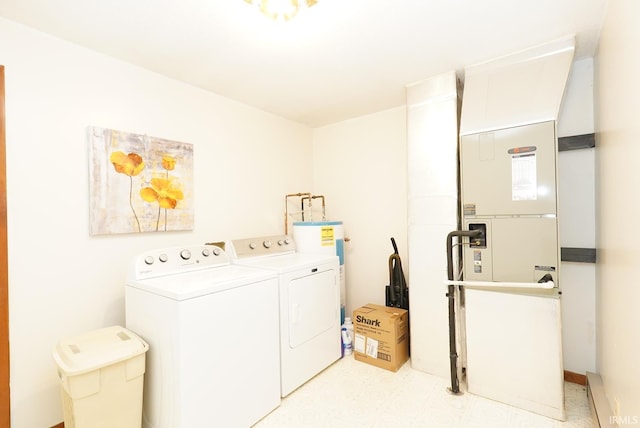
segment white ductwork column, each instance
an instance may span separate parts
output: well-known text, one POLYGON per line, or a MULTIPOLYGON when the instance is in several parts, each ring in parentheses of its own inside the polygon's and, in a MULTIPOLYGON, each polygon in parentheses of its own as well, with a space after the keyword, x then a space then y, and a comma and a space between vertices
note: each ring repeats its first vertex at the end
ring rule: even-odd
POLYGON ((446 291, 442 284, 447 278, 447 259, 445 249, 446 238, 449 231, 458 228, 458 136, 459 84, 455 70, 407 86, 408 172, 408 237, 411 350, 412 368, 445 378, 449 376, 449 356, 447 302, 446 291))

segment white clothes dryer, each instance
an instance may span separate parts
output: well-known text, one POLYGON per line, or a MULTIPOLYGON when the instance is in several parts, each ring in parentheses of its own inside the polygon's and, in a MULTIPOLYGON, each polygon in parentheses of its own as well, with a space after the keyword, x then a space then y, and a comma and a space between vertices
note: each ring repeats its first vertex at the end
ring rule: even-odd
POLYGON ((128 277, 125 288, 126 326, 149 343, 144 387, 143 414, 143 428, 239 427, 247 428, 280 405, 279 321, 278 280, 274 272, 231 264, 228 255, 219 246, 195 245, 148 251, 138 256, 128 277))
POLYGON ((336 255, 295 253, 295 245, 290 236, 268 236, 256 238, 233 240, 227 246, 233 262, 246 266, 264 269, 278 274, 279 282, 280 328, 280 355, 281 397, 286 396, 341 357, 340 314, 340 286, 339 259, 336 255))

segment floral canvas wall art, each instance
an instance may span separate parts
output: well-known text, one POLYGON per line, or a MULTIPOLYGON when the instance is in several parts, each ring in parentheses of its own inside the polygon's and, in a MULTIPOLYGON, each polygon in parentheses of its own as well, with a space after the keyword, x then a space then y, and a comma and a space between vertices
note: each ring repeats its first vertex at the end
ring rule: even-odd
POLYGON ((90 235, 192 230, 194 221, 193 208, 193 148, 191 144, 167 140, 150 136, 89 126, 90 208, 90 235))

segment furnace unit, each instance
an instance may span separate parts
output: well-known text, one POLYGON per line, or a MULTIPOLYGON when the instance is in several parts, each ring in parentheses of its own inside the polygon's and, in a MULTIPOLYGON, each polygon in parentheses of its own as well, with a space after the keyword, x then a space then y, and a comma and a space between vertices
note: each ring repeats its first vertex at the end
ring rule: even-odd
POLYGON ((464 279, 474 281, 494 281, 528 283, 553 281, 558 284, 557 274, 559 263, 557 204, 556 186, 556 152, 555 123, 550 121, 461 137, 461 167, 463 230, 482 230, 480 237, 470 241, 469 245, 464 247, 464 279))
POLYGON ((451 232, 447 242, 448 250, 452 250, 452 236, 458 237, 461 244, 450 258, 462 253, 462 266, 456 274, 449 268, 448 294, 450 309, 450 336, 452 392, 459 393, 459 378, 469 392, 561 420, 565 420, 562 342, 560 264, 557 180, 557 119, 575 48, 574 38, 567 38, 466 69, 460 132, 460 230, 451 232))

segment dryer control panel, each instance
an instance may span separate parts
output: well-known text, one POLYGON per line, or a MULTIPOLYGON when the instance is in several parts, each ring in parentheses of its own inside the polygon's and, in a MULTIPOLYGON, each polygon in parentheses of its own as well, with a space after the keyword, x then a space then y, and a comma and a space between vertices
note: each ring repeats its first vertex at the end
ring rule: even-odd
POLYGON ((240 259, 251 257, 278 255, 295 252, 296 248, 293 238, 289 235, 275 235, 259 237, 232 240, 228 246, 229 251, 231 256, 240 259))

